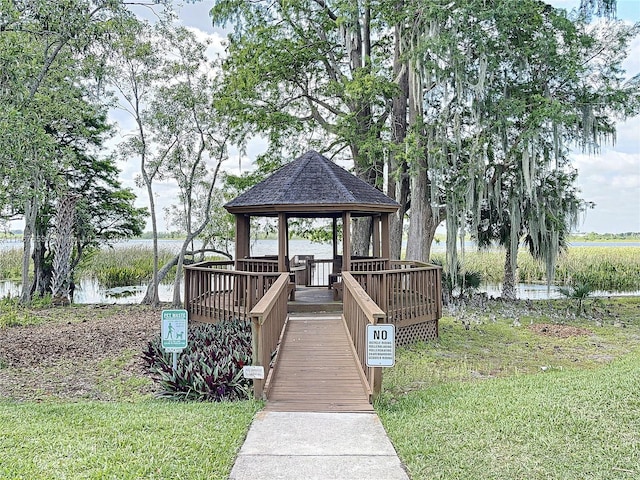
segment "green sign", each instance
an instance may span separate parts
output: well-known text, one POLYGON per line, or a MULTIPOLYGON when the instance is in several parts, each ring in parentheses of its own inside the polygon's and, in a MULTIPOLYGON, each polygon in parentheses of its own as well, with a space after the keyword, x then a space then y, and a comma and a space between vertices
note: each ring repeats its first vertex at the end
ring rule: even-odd
POLYGON ((187 347, 188 315, 187 310, 162 310, 161 342, 162 346, 166 352, 179 352, 187 347))

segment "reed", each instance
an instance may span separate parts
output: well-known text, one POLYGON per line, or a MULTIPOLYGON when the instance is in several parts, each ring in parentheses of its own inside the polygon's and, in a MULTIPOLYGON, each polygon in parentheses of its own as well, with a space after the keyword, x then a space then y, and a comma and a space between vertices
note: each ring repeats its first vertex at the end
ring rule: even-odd
POLYGON ((8 250, 0 250, 0 280, 19 280, 21 276, 22 260, 22 250, 15 248, 8 250))
MULTIPOLYGON (((586 247, 571 247, 557 259, 554 284, 563 285, 586 284, 595 289, 609 291, 640 291, 640 247, 624 247, 588 246, 586 247)), ((465 252, 463 259, 465 271, 478 271, 485 283, 499 283, 503 282, 505 253, 502 249, 465 252)), ((533 258, 527 250, 521 249, 518 255, 518 278, 521 283, 546 283, 546 271, 543 263, 533 258)), ((434 255, 433 259, 444 261, 444 254, 434 255)))
MULTIPOLYGON (((153 253, 151 247, 138 245, 114 249, 105 249, 93 252, 84 259, 79 266, 78 276, 88 276, 97 279, 100 284, 107 288, 111 288, 120 286, 139 285, 148 281, 153 273, 153 253)), ((159 265, 161 266, 175 256, 169 249, 159 249, 159 265)), ((170 273, 166 278, 171 281, 174 276, 170 273)))
POLYGON ((640 290, 640 247, 572 247, 559 263, 556 272, 557 280, 564 284, 587 284, 596 289, 618 291, 633 291, 640 290))

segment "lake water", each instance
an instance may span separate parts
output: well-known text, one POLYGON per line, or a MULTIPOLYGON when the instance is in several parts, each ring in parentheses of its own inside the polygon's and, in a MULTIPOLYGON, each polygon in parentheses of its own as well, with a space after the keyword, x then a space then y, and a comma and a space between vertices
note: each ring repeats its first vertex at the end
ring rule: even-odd
MULTIPOLYGON (((142 299, 146 290, 146 285, 131 286, 108 289, 102 288, 95 279, 84 278, 79 281, 74 294, 74 301, 78 303, 122 303, 139 303, 142 299)), ((332 254, 332 246, 328 244, 322 244, 309 241, 296 239, 290 241, 290 256, 306 254, 313 255, 318 259, 331 258, 332 254)), ((558 287, 552 286, 549 291, 546 285, 534 284, 520 284, 516 287, 518 299, 538 299, 561 298, 558 287)), ((276 255, 278 243, 274 238, 265 240, 257 240, 251 243, 251 256, 276 255)), ((0 298, 20 296, 21 283, 6 281, 0 281, 0 298)), ((609 247, 630 246, 640 246, 640 242, 573 242, 571 246, 605 246, 609 247)), ((181 240, 160 240, 158 247, 177 253, 183 244, 181 240)), ((115 250, 138 245, 143 246, 151 246, 151 240, 129 240, 114 244, 115 250)), ((173 291, 173 284, 160 284, 159 291, 160 301, 172 301, 173 291)), ((22 245, 21 241, 11 240, 0 240, 0 250, 21 249, 22 245)), ((501 292, 501 285, 484 285, 480 290, 490 296, 499 297, 501 292)), ((640 295, 640 292, 593 292, 598 296, 625 295, 640 295)), ((432 252, 437 253, 445 253, 445 242, 433 243, 432 252)), ((474 249, 475 245, 468 241, 464 248, 474 249)), ((194 246, 198 248, 201 244, 197 241, 194 246)))

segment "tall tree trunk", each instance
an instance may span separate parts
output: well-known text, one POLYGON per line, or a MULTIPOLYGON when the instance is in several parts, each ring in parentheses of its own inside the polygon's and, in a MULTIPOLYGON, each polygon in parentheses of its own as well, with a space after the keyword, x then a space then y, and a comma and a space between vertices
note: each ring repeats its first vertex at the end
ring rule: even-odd
POLYGON ((438 223, 432 207, 431 187, 428 170, 429 163, 427 143, 427 134, 423 122, 423 80, 418 68, 410 63, 408 73, 409 94, 408 99, 408 128, 416 133, 417 138, 414 147, 417 154, 412 159, 410 189, 411 204, 410 209, 410 221, 408 237, 406 259, 429 263, 431 246, 438 223))
POLYGON ((29 281, 29 269, 31 257, 31 242, 34 229, 37 210, 37 200, 35 195, 26 200, 24 213, 25 225, 23 233, 23 247, 22 270, 21 278, 22 280, 22 290, 20 300, 21 303, 25 304, 29 304, 31 300, 31 285, 29 281))
POLYGON ((145 295, 141 303, 144 304, 156 306, 160 304, 158 288, 159 281, 158 274, 158 266, 159 262, 158 253, 158 232, 155 204, 151 182, 151 181, 143 170, 143 175, 147 188, 152 226, 153 244, 153 272, 151 281, 148 285, 145 295))
POLYGON ((32 283, 30 291, 32 296, 37 295, 41 297, 50 292, 51 280, 51 267, 47 264, 46 251, 46 244, 45 237, 46 233, 37 221, 34 233, 33 251, 32 253, 34 277, 32 283))
POLYGON ((351 254, 357 256, 369 256, 370 252, 372 229, 372 221, 371 217, 360 217, 352 219, 351 250, 351 254))
MULTIPOLYGON (((343 252, 344 255, 368 256, 370 250, 372 230, 372 222, 370 217, 352 217, 351 232, 351 252, 343 252)), ((361 155, 357 145, 351 144, 351 150, 354 161, 354 170, 357 177, 375 187, 376 178, 372 171, 375 170, 370 159, 361 155)))
POLYGON ((502 292, 502 298, 509 300, 516 300, 515 279, 515 272, 513 267, 511 247, 507 244, 506 249, 504 269, 504 276, 502 292))
POLYGON ((75 216, 75 207, 78 196, 68 194, 59 200, 56 225, 56 235, 54 243, 54 254, 51 285, 52 297, 53 303, 57 305, 68 305, 71 301, 69 292, 71 276, 71 259, 73 247, 73 228, 75 216))
POLYGON ((430 249, 439 223, 435 221, 434 213, 432 208, 429 187, 429 182, 426 168, 420 168, 413 176, 411 180, 411 198, 410 221, 408 237, 406 259, 424 262, 430 262, 430 249))
MULTIPOLYGON (((407 133, 407 112, 409 91, 408 78, 408 63, 402 59, 402 53, 403 29, 401 25, 396 25, 394 31, 394 59, 393 72, 399 88, 392 101, 391 122, 391 131, 393 142, 396 148, 391 151, 388 162, 388 187, 387 194, 401 205, 399 210, 390 217, 390 255, 392 259, 400 259, 401 255, 404 221, 407 210, 409 191, 408 165, 400 153, 404 150, 404 144, 407 133)), ((399 1, 397 7, 400 12, 404 5, 404 1, 399 1)))

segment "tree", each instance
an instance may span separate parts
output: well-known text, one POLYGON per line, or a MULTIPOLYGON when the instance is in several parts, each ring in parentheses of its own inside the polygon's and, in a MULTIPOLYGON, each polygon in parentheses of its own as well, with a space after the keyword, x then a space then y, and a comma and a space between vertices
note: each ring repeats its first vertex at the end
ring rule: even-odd
POLYGON ((164 178, 174 180, 178 187, 181 213, 180 222, 186 235, 177 259, 177 269, 174 284, 173 306, 181 306, 180 291, 180 282, 182 278, 182 269, 188 246, 212 223, 213 203, 216 198, 216 185, 222 162, 227 159, 227 145, 230 134, 223 119, 211 108, 216 94, 214 71, 207 61, 205 53, 206 45, 198 42, 187 29, 180 28, 166 32, 176 59, 170 59, 164 67, 165 78, 172 78, 171 84, 160 85, 150 108, 150 128, 154 142, 158 143, 166 139, 174 139, 172 149, 161 168, 164 178))
MULTIPOLYGON (((483 245, 494 239, 506 248, 504 298, 514 298, 514 277, 518 247, 524 237, 533 255, 545 260, 548 281, 552 282, 556 257, 565 237, 576 224, 579 213, 589 205, 579 198, 575 185, 576 175, 568 161, 568 146, 575 145, 586 151, 595 151, 601 142, 612 138, 615 132, 614 118, 637 112, 637 79, 624 83, 620 66, 629 41, 637 34, 638 28, 616 23, 606 23, 606 30, 570 20, 561 12, 532 3, 522 2, 502 16, 495 16, 495 30, 503 50, 492 48, 495 58, 488 58, 489 63, 503 66, 505 72, 488 80, 482 102, 482 114, 489 127, 482 131, 485 172, 469 164, 465 173, 478 185, 473 196, 463 195, 452 202, 462 210, 464 204, 472 231, 483 245), (525 14, 529 20, 526 25, 513 26, 525 14)), ((459 224, 452 222, 451 231, 457 232, 459 224)))
POLYGON ((216 93, 214 71, 205 56, 206 45, 199 43, 189 30, 174 27, 169 21, 160 21, 153 25, 141 25, 131 34, 122 37, 120 44, 120 55, 112 59, 109 71, 110 82, 116 90, 121 105, 135 120, 136 130, 121 146, 121 155, 125 158, 137 157, 140 163, 140 184, 146 188, 150 208, 154 242, 154 272, 142 303, 155 304, 159 302, 158 285, 171 268, 178 265, 174 285, 174 305, 180 305, 180 285, 183 264, 189 246, 212 222, 213 201, 216 197, 216 183, 222 162, 227 159, 227 146, 230 137, 225 120, 211 108, 216 93), (174 183, 178 189, 178 205, 171 209, 173 220, 186 234, 180 253, 161 268, 158 264, 157 241, 158 228, 154 192, 157 184, 162 181, 174 183))
POLYGON ((147 109, 154 96, 154 90, 160 82, 168 82, 169 78, 161 78, 162 52, 170 48, 162 34, 166 20, 153 25, 143 22, 132 24, 131 28, 122 32, 116 43, 116 54, 108 59, 107 74, 107 83, 115 89, 119 108, 128 113, 135 122, 136 130, 120 146, 120 156, 125 159, 138 157, 140 164, 140 176, 137 182, 146 189, 153 234, 153 270, 151 285, 142 303, 157 305, 159 301, 157 286, 159 282, 158 273, 159 266, 158 253, 158 228, 153 183, 161 177, 161 166, 170 153, 176 141, 175 137, 167 139, 158 145, 152 145, 149 138, 148 114, 147 109))
MULTIPOLYGON (((39 204, 50 200, 53 185, 59 177, 57 173, 59 167, 65 168, 67 158, 60 154, 62 150, 48 128, 61 132, 67 127, 63 123, 75 124, 82 110, 72 110, 86 99, 79 100, 77 93, 80 85, 86 86, 91 78, 99 78, 100 63, 94 55, 94 48, 109 39, 109 29, 132 17, 126 9, 127 2, 73 0, 62 2, 36 0, 27 2, 3 0, 0 21, 0 62, 3 68, 0 78, 0 111, 3 122, 2 128, 12 133, 1 140, 3 160, 2 185, 19 185, 11 198, 0 194, 0 209, 6 217, 20 215, 25 219, 23 258, 23 290, 20 298, 25 303, 30 300, 31 290, 28 279, 32 236, 38 225, 44 225, 48 222, 40 216, 39 204)), ((35 251, 36 257, 41 258, 40 252, 35 251)))
MULTIPOLYGON (((382 15, 370 1, 333 2, 321 0, 297 0, 288 2, 233 2, 217 1, 211 13, 215 25, 234 24, 234 31, 229 37, 228 55, 222 64, 226 74, 226 90, 217 105, 235 119, 235 124, 242 133, 248 129, 268 135, 272 152, 284 151, 290 156, 300 153, 299 149, 310 147, 339 159, 347 150, 354 163, 354 174, 383 190, 383 173, 388 132, 386 126, 391 107, 390 99, 397 88, 392 78, 388 54, 390 45, 382 15)), ((357 229, 353 243, 355 253, 368 254, 370 225, 366 223, 357 229)))

